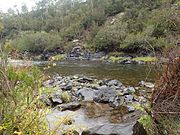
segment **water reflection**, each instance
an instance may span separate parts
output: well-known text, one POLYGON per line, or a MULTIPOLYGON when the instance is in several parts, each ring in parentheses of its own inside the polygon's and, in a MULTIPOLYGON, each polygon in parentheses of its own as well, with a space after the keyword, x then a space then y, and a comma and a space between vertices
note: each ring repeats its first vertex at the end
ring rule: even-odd
MULTIPOLYGON (((58 62, 56 66, 54 67, 52 67, 47 70, 46 69, 46 73, 51 74, 60 73, 58 74, 64 75, 68 75, 81 74, 99 79, 117 79, 126 84, 131 85, 137 84, 139 81, 147 79, 147 81, 152 81, 154 80, 153 67, 152 65, 133 65, 135 64, 127 65, 113 64, 105 63, 97 61, 64 61, 62 62, 58 62)), ((42 68, 45 65, 41 65, 42 68)))

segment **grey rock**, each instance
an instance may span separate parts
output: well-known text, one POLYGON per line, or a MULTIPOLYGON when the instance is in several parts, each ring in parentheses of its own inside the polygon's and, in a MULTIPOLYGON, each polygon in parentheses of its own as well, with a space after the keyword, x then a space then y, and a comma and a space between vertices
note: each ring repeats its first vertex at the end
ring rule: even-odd
POLYGON ((60 110, 61 111, 69 110, 73 111, 79 109, 81 106, 81 104, 77 102, 72 102, 70 103, 58 105, 57 104, 56 109, 60 110))
POLYGON ((95 95, 95 90, 90 88, 84 88, 80 89, 77 93, 78 97, 82 97, 83 100, 88 101, 93 101, 93 99, 95 95))
POLYGON ((95 92, 95 95, 93 100, 96 102, 104 103, 108 103, 113 102, 113 98, 114 100, 116 96, 116 91, 113 89, 109 87, 104 88, 100 89, 99 90, 95 92))
POLYGON ((120 81, 116 80, 112 80, 107 83, 107 84, 109 87, 114 86, 122 86, 122 83, 120 81))
POLYGON ((64 86, 61 86, 61 89, 65 91, 71 90, 72 88, 72 84, 68 84, 64 86))
POLYGON ((131 106, 127 106, 128 110, 129 113, 130 111, 130 113, 135 111, 135 107, 131 106))
POLYGON ((125 95, 125 102, 129 103, 130 101, 130 103, 133 102, 134 97, 131 95, 125 95))
POLYGON ((61 91, 57 91, 56 93, 52 94, 50 99, 52 100, 53 104, 62 104, 63 102, 62 98, 61 97, 61 91))
POLYGON ((113 101, 114 102, 111 102, 110 106, 115 108, 116 107, 120 106, 124 104, 124 97, 122 96, 116 96, 113 101))
POLYGON ((136 91, 134 87, 128 87, 127 90, 129 93, 134 93, 136 91))
POLYGON ((121 124, 105 124, 94 127, 91 128, 85 131, 83 131, 82 135, 147 135, 147 134, 144 128, 143 127, 140 123, 135 121, 136 122, 121 124))
POLYGON ((92 82, 94 80, 91 78, 86 77, 82 77, 77 80, 77 81, 81 83, 85 83, 92 82))
POLYGON ((48 106, 52 106, 52 102, 51 101, 47 96, 43 94, 42 96, 41 94, 41 98, 40 98, 42 102, 46 104, 48 106))
POLYGON ((150 89, 154 88, 155 85, 153 83, 149 82, 140 81, 142 82, 138 83, 142 86, 144 86, 148 88, 152 88, 150 89))

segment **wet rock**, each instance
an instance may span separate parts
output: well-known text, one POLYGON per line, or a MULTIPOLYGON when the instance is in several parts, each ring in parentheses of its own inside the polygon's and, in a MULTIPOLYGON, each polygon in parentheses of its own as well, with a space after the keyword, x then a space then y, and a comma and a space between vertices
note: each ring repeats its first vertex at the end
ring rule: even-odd
POLYGON ((153 83, 149 82, 147 82, 141 81, 139 84, 148 88, 152 88, 150 89, 154 88, 155 85, 153 83))
POLYGON ((93 100, 96 102, 104 103, 108 103, 113 102, 114 98, 115 100, 116 95, 116 91, 113 89, 109 87, 104 87, 106 88, 102 88, 95 92, 95 95, 93 100))
POLYGON ((114 108, 120 106, 124 104, 124 97, 122 96, 116 96, 113 101, 114 102, 111 102, 110 106, 114 108))
POLYGON ((70 110, 73 111, 79 109, 81 106, 81 104, 77 102, 73 102, 69 103, 63 104, 56 106, 56 110, 57 109, 60 111, 70 110))
POLYGON ((104 52, 97 52, 93 54, 91 54, 91 57, 95 59, 101 58, 106 55, 105 54, 104 52))
POLYGON ((129 93, 135 93, 135 91, 136 91, 134 87, 128 87, 127 90, 129 93))
POLYGON ((52 106, 52 102, 51 101, 47 96, 43 94, 42 96, 41 94, 41 98, 40 98, 42 102, 46 104, 48 106, 52 106))
POLYGON ((142 125, 139 124, 141 123, 139 123, 135 121, 136 122, 121 124, 105 124, 94 127, 91 128, 85 131, 83 131, 82 135, 147 135, 146 131, 145 130, 142 125))
POLYGON ((50 99, 53 103, 54 104, 62 104, 63 102, 62 98, 61 97, 61 91, 57 91, 56 93, 52 94, 50 99))
POLYGON ((131 106, 127 106, 129 114, 130 113, 135 111, 135 107, 131 106))
POLYGON ((72 84, 68 84, 64 86, 61 86, 61 89, 65 91, 71 90, 72 88, 72 84))
POLYGON ((127 103, 129 103, 133 102, 134 98, 132 95, 125 95, 125 102, 127 103))
POLYGON ((116 80, 110 80, 107 84, 109 87, 114 86, 122 86, 122 83, 120 81, 116 80))
POLYGON ((86 77, 82 77, 77 80, 77 81, 81 83, 85 83, 92 82, 94 80, 91 78, 86 77))
POLYGON ((78 97, 81 97, 83 100, 88 101, 93 101, 93 99, 95 95, 95 90, 90 88, 84 88, 80 89, 77 93, 78 97))

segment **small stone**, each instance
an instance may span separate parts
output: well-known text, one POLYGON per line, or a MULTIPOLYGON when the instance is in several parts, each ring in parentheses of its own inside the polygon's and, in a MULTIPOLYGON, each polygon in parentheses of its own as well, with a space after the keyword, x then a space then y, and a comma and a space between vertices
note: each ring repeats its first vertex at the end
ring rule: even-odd
POLYGON ((133 102, 134 97, 131 95, 126 95, 125 98, 125 102, 133 102))
POLYGON ((129 114, 130 113, 135 111, 135 107, 131 106, 127 106, 129 114))
POLYGON ((67 91, 72 89, 72 85, 68 84, 69 85, 63 86, 61 88, 62 90, 67 91))
POLYGON ((135 88, 133 87, 128 87, 127 90, 129 93, 134 93, 135 92, 135 88))
POLYGON ((107 83, 107 84, 109 87, 114 86, 121 86, 122 84, 120 81, 116 80, 112 80, 107 83))
POLYGON ((62 111, 71 110, 72 111, 80 108, 81 106, 81 104, 77 102, 70 102, 72 103, 63 104, 56 106, 56 109, 60 110, 58 111, 62 111))

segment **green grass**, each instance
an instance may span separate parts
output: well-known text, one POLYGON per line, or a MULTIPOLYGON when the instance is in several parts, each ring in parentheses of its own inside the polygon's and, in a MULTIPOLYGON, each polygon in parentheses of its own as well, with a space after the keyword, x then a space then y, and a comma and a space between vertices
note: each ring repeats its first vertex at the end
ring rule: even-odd
POLYGON ((157 61, 157 58, 155 57, 151 57, 147 56, 149 57, 137 57, 132 59, 132 60, 137 61, 151 62, 153 62, 157 61))
POLYGON ((60 89, 57 87, 52 88, 50 87, 41 87, 40 90, 41 93, 44 94, 51 94, 57 91, 58 90, 60 89))
POLYGON ((67 103, 71 101, 71 96, 67 93, 69 92, 62 92, 61 97, 64 102, 67 103))

